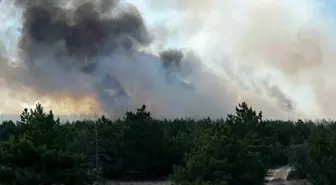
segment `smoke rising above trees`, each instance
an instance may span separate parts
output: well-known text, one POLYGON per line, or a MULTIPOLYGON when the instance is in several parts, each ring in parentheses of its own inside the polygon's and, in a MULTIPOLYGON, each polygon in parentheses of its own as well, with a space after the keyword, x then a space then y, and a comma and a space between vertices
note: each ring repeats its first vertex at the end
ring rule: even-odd
POLYGON ((56 44, 61 43, 66 51, 64 55, 80 57, 77 62, 84 63, 86 57, 93 57, 104 52, 111 52, 118 48, 129 50, 135 49, 139 45, 145 45, 149 43, 150 39, 150 35, 144 24, 141 16, 137 9, 128 4, 125 8, 116 7, 118 2, 114 1, 104 0, 96 4, 88 2, 69 8, 63 8, 58 5, 56 1, 43 1, 39 3, 33 1, 25 6, 22 34, 20 41, 20 47, 29 58, 24 62, 34 62, 34 60, 39 54, 38 45, 42 44, 50 47, 54 49, 56 44))
MULTIPOLYGON (((18 0, 13 2, 4 0, 0 8, 14 14, 3 20, 6 24, 0 32, 3 44, 0 76, 3 80, 2 85, 8 92, 7 99, 18 99, 19 104, 26 102, 33 105, 37 101, 51 101, 54 106, 66 99, 71 100, 71 104, 76 104, 84 99, 91 99, 82 113, 106 112, 113 117, 119 117, 126 111, 147 103, 155 111, 154 116, 163 117, 200 117, 204 116, 219 117, 231 111, 236 103, 244 100, 264 111, 266 117, 287 118, 302 116, 302 107, 307 108, 297 98, 292 96, 279 84, 263 79, 254 78, 265 60, 270 61, 268 66, 273 66, 284 72, 281 68, 292 67, 298 69, 308 61, 311 65, 306 70, 315 69, 317 63, 325 54, 319 34, 308 34, 305 27, 301 30, 304 35, 291 44, 287 43, 281 29, 274 29, 270 26, 265 32, 263 39, 259 35, 262 24, 271 22, 259 18, 268 17, 273 20, 274 28, 278 28, 282 25, 281 18, 286 16, 280 13, 286 10, 290 11, 291 5, 286 1, 279 12, 267 12, 267 8, 272 9, 272 4, 263 10, 261 1, 254 4, 247 3, 245 7, 235 11, 253 15, 245 29, 232 25, 231 7, 239 6, 230 0, 224 1, 213 0, 208 2, 200 0, 194 2, 188 1, 174 5, 173 1, 151 7, 155 10, 173 10, 182 14, 179 24, 172 26, 162 22, 159 26, 167 26, 167 30, 173 30, 170 35, 178 34, 182 42, 170 48, 162 48, 156 51, 150 49, 160 38, 161 32, 149 25, 138 2, 110 0, 88 1, 18 0), (212 67, 226 74, 220 75, 207 65, 214 61, 225 61, 222 66, 212 67), (294 61, 296 55, 297 65, 286 63, 280 65, 282 61, 294 61), (27 88, 30 92, 28 99, 21 96, 27 88), (204 11, 204 7, 212 8, 215 13, 204 11), (278 49, 271 49, 274 43, 279 43, 278 49), (230 31, 236 35, 231 38, 230 31), (307 52, 307 57, 301 57, 307 52), (196 14, 203 16, 197 18, 196 14), (219 17, 224 18, 219 22, 219 17), (227 25, 225 30, 223 25, 227 25), (235 68, 236 63, 239 68, 235 68)), ((301 83, 294 74, 286 74, 294 82, 301 83)), ((74 107, 78 106, 69 106, 69 112, 76 112, 74 107)), ((67 107, 61 108, 47 107, 53 109, 66 111, 67 107)), ((315 91, 315 85, 313 91, 320 94, 325 91, 315 91)), ((143 4, 149 4, 153 1, 147 0, 143 4)), ((315 103, 313 97, 309 103, 315 103)))

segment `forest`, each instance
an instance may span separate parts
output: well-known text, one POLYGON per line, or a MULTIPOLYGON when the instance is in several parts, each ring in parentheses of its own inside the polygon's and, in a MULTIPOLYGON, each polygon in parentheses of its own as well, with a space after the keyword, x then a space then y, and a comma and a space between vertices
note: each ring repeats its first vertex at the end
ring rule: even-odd
POLYGON ((266 120, 262 119, 262 113, 255 110, 246 103, 242 103, 236 106, 235 114, 229 114, 224 119, 213 120, 209 118, 198 120, 189 119, 161 120, 154 119, 144 106, 133 112, 127 112, 123 119, 111 120, 103 116, 97 119, 63 122, 50 111, 45 111, 40 103, 35 108, 23 110, 20 121, 3 121, 0 130, 0 184, 7 185, 34 185, 39 184, 50 185, 54 184, 81 185, 106 182, 112 180, 126 181, 131 180, 169 180, 178 185, 260 185, 264 183, 264 179, 267 169, 287 164, 293 167, 294 171, 290 174, 290 178, 307 179, 314 185, 336 185, 336 122, 323 120, 317 122, 300 120, 296 121, 266 120))

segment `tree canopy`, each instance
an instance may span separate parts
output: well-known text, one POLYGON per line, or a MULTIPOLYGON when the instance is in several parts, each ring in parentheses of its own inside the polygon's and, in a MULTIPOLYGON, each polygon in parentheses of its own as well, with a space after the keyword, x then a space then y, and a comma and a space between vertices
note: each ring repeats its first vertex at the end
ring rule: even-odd
POLYGON ((170 179, 176 184, 189 185, 258 185, 263 183, 267 169, 283 165, 292 165, 295 170, 289 177, 294 178, 305 178, 317 185, 335 184, 333 177, 336 170, 335 122, 290 121, 272 120, 263 120, 262 114, 243 102, 236 107, 236 112, 218 120, 212 120, 208 118, 197 120, 190 119, 160 120, 154 119, 144 106, 133 112, 126 112, 124 119, 111 120, 104 116, 94 120, 81 120, 70 122, 61 122, 51 111, 45 112, 41 104, 37 104, 34 110, 23 109, 20 121, 4 121, 0 126, 0 183, 7 185, 52 184, 91 184, 95 181, 106 180, 155 180, 170 179))

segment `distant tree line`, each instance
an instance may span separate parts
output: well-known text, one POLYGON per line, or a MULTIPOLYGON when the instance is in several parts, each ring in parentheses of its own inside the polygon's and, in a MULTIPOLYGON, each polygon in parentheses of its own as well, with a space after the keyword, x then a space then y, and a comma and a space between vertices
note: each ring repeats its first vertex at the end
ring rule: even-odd
POLYGON ((336 122, 326 121, 316 122, 299 120, 295 121, 262 120, 262 112, 258 113, 245 103, 241 103, 236 108, 236 113, 228 116, 224 119, 212 120, 208 118, 197 120, 190 119, 158 120, 151 117, 145 106, 134 112, 127 112, 123 119, 112 121, 103 116, 96 120, 86 120, 62 123, 51 112, 45 112, 39 103, 34 110, 25 109, 21 115, 21 120, 17 122, 5 121, 0 125, 0 183, 7 185, 32 185, 41 184, 48 185, 57 184, 76 185, 93 184, 93 182, 108 180, 154 180, 169 179, 176 184, 181 185, 261 185, 268 168, 290 164, 296 169, 290 176, 294 178, 304 178, 309 180, 315 185, 336 185, 336 122))

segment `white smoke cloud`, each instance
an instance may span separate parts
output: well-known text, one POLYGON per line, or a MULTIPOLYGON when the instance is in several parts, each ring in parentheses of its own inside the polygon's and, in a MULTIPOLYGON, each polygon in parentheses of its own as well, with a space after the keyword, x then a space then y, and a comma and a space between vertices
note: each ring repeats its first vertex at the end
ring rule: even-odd
MULTIPOLYGON (((174 10, 180 13, 180 21, 174 27, 173 33, 180 38, 179 46, 191 48, 202 57, 203 62, 218 72, 230 76, 229 81, 237 81, 239 89, 243 87, 243 89, 249 88, 249 92, 265 99, 271 96, 278 100, 273 101, 259 102, 260 108, 264 110, 264 104, 276 103, 284 97, 292 102, 296 113, 308 118, 325 117, 333 117, 335 113, 333 106, 335 100, 331 95, 335 88, 333 80, 334 55, 333 46, 335 42, 334 32, 335 28, 334 18, 326 11, 327 1, 307 0, 292 1, 288 0, 277 1, 273 0, 259 0, 255 1, 239 0, 220 0, 207 1, 203 0, 193 1, 167 1, 163 3, 152 0, 144 0, 140 3, 146 3, 155 10, 166 11, 174 10), (280 91, 273 93, 274 87, 280 91), (266 86, 259 85, 267 81, 266 86)), ((273 115, 277 118, 278 114, 275 110, 273 115)))

